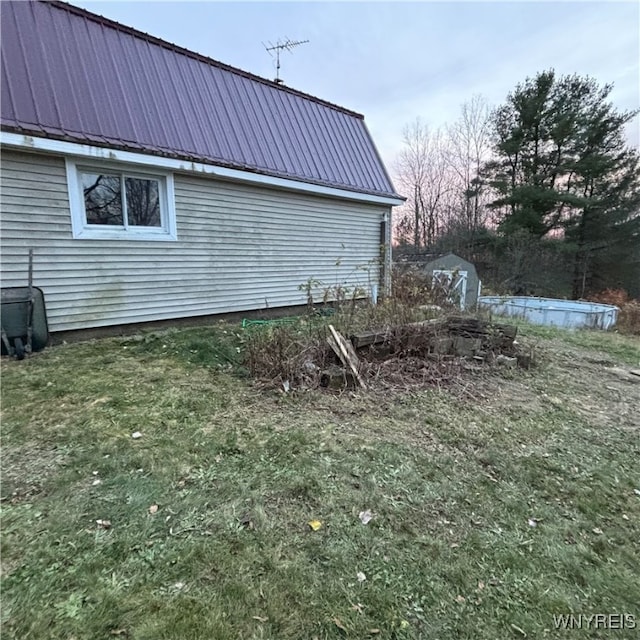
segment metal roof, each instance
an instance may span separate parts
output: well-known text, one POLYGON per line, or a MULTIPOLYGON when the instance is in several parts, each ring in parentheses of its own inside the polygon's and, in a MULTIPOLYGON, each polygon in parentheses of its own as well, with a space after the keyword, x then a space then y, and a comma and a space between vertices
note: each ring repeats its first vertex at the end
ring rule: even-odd
POLYGON ((210 59, 62 2, 0 2, 1 20, 1 122, 3 130, 221 165, 286 178, 379 195, 397 195, 361 115, 210 59))

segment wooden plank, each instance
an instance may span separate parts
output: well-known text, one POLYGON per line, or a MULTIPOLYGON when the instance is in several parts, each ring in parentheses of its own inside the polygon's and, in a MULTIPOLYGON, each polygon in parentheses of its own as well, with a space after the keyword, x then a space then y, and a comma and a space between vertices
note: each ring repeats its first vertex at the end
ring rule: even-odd
MULTIPOLYGON (((394 329, 399 329, 400 326, 383 328, 370 331, 359 332, 351 335, 350 339, 353 345, 357 348, 383 343, 387 341, 394 329)), ((419 330, 422 329, 424 333, 433 334, 439 329, 445 326, 446 320, 439 318, 409 323, 401 326, 419 330)))
POLYGON ((355 351, 351 342, 345 338, 340 334, 339 334, 342 342, 347 351, 348 355, 352 362, 356 363, 358 370, 360 365, 358 356, 357 356, 355 351))
POLYGON ((354 334, 350 337, 352 344, 357 348, 384 343, 388 336, 388 330, 379 330, 377 331, 371 331, 361 332, 354 334))
POLYGON ((337 356, 344 367, 348 367, 349 366, 343 353, 335 339, 331 335, 327 337, 327 341, 330 346, 334 352, 337 356))
POLYGON ((362 388, 366 390, 366 385, 359 373, 358 367, 359 365, 359 361, 350 343, 330 324, 329 329, 335 345, 331 342, 329 343, 339 356, 342 362, 351 369, 357 381, 362 388))

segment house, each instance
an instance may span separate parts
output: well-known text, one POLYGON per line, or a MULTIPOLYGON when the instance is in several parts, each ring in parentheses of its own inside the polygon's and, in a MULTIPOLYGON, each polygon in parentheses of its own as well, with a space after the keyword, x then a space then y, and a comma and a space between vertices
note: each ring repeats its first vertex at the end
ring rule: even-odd
POLYGON ((468 309, 475 310, 481 288, 481 283, 474 264, 452 253, 448 253, 423 265, 421 269, 432 277, 432 281, 435 287, 442 287, 448 294, 449 299, 459 305, 461 309, 468 309))
POLYGON ((313 283, 316 298, 335 285, 383 292, 389 285, 391 208, 401 203, 361 115, 245 72, 62 2, 1 2, 2 113, 1 118, 2 287, 25 285, 29 247, 34 250, 34 285, 44 290, 50 329, 56 332, 305 304, 305 283, 313 283))

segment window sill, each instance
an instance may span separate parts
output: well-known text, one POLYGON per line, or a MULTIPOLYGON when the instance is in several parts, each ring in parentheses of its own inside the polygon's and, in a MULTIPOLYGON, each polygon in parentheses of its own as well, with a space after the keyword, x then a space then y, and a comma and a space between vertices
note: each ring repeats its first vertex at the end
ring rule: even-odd
POLYGON ((111 231, 105 230, 95 230, 86 228, 73 234, 74 239, 91 240, 108 240, 131 241, 161 241, 168 242, 177 241, 177 235, 169 233, 164 230, 156 233, 116 230, 111 231))

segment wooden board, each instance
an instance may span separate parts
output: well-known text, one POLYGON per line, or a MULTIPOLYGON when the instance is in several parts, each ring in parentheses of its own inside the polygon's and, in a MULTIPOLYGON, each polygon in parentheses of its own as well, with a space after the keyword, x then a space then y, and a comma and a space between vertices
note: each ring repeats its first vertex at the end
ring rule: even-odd
POLYGON ((328 342, 343 364, 351 370, 359 385, 364 389, 367 389, 365 384, 359 373, 359 361, 352 346, 340 333, 336 331, 333 325, 329 325, 329 329, 332 335, 328 337, 328 342))
MULTIPOLYGON (((402 328, 397 326, 382 328, 377 330, 360 332, 352 335, 350 339, 352 343, 356 348, 360 348, 366 346, 385 343, 393 333, 393 331, 402 328)), ((403 327, 409 327, 431 333, 435 333, 439 329, 445 326, 445 320, 439 318, 409 323, 403 327)))
POLYGON ((356 348, 361 348, 361 347, 384 343, 388 336, 388 333, 385 329, 380 331, 370 331, 357 333, 351 336, 351 341, 356 348))

